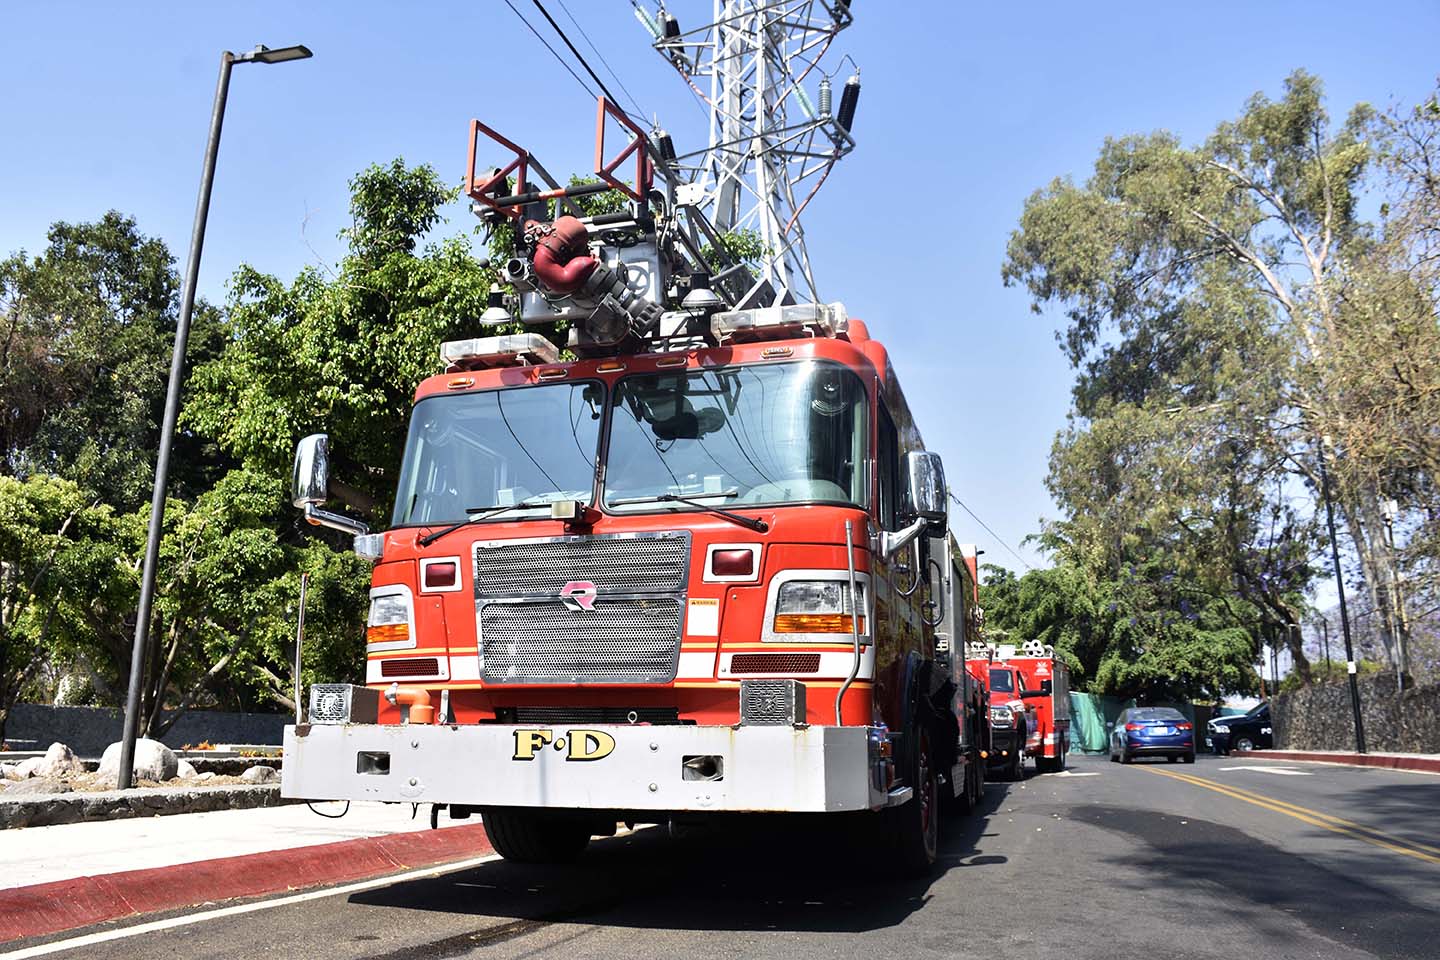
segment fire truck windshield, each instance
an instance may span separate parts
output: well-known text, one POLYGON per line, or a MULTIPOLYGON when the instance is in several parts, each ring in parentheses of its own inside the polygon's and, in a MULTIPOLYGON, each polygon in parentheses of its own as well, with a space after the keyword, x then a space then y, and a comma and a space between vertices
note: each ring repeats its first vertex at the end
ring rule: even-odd
POLYGON ((591 501, 599 440, 604 389, 598 382, 577 382, 475 393, 438 396, 422 400, 413 410, 392 525, 447 524, 468 520, 470 512, 515 504, 515 510, 497 513, 497 520, 549 515, 546 504, 558 500, 591 501))
POLYGON ((606 467, 605 506, 620 513, 695 508, 677 497, 729 506, 797 502, 866 503, 864 462, 868 435, 866 393, 860 378, 842 365, 815 361, 627 376, 613 391, 610 441, 606 467))
POLYGON ((1015 689, 1011 671, 992 668, 989 673, 990 677, 990 687, 992 692, 1014 693, 1015 689))

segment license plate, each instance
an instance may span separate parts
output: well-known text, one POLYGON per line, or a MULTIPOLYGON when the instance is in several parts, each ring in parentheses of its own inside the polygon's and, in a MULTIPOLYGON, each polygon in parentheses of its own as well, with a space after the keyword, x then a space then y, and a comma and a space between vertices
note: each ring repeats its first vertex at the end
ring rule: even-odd
POLYGON ((1173 732, 1172 728, 1167 726, 1163 726, 1161 727, 1157 727, 1153 729, 1153 733, 1160 736, 1170 736, 1173 732))

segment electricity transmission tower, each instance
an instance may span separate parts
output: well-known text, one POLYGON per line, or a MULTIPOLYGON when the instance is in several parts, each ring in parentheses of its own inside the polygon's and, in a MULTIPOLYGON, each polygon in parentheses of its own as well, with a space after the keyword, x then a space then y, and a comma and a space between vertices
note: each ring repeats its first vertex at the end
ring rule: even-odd
POLYGON ((654 14, 637 0, 632 0, 638 18, 651 32, 656 50, 666 57, 709 111, 709 147, 677 156, 672 163, 681 179, 689 178, 693 201, 720 231, 752 235, 760 243, 759 282, 772 286, 778 302, 819 301, 800 216, 839 159, 855 147, 851 131, 861 85, 857 68, 843 84, 838 109, 832 111, 832 77, 845 57, 827 72, 823 62, 836 35, 852 23, 849 0, 714 0, 711 21, 694 27, 684 26, 663 2, 654 14))

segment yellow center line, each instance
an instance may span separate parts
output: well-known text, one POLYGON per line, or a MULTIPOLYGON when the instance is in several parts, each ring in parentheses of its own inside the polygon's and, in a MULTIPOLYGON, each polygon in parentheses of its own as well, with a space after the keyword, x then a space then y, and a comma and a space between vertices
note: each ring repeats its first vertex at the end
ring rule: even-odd
MULTIPOLYGON (((1440 847, 1413 840, 1395 837, 1375 828, 1307 808, 1299 805, 1258 794, 1226 783, 1227 788, 1239 793, 1257 797, 1301 813, 1317 817, 1338 825, 1365 832, 1434 854, 1440 855, 1440 847)), ((1197 776, 1196 779, 1204 779, 1197 776)))
POLYGON ((1426 851, 1436 848, 1395 837, 1373 828, 1362 826, 1266 796, 1245 791, 1202 778, 1147 766, 1142 768, 1149 772, 1195 785, 1302 821, 1340 835, 1358 839, 1375 846, 1431 863, 1440 864, 1440 857, 1426 851))

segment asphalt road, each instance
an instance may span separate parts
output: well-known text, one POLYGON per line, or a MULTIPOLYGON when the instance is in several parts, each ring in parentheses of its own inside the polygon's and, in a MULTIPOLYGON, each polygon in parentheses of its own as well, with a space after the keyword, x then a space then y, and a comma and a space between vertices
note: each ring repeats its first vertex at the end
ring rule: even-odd
POLYGON ((453 957, 558 958, 857 957, 1186 958, 1435 958, 1440 952, 1440 777, 1368 769, 1204 757, 1194 766, 1151 761, 1123 767, 1098 758, 1075 758, 1064 774, 1033 775, 1022 784, 989 783, 981 811, 946 823, 939 868, 928 880, 898 883, 869 876, 849 855, 858 833, 790 819, 747 824, 749 829, 672 838, 658 828, 597 842, 577 865, 563 869, 512 866, 498 861, 456 872, 194 922, 53 953, 62 958, 323 958, 327 960, 434 960, 453 957))

